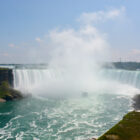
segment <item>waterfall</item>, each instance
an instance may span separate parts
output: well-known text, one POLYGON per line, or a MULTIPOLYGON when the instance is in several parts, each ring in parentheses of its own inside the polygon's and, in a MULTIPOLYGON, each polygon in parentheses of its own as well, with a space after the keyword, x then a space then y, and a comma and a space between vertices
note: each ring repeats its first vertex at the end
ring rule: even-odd
MULTIPOLYGON (((28 92, 32 93, 39 89, 37 88, 55 89, 66 88, 66 90, 67 90, 74 87, 72 86, 76 83, 72 83, 72 81, 68 81, 64 75, 64 73, 47 69, 16 69, 16 68, 12 71, 14 71, 14 88, 26 93, 28 92), (67 86, 68 85, 69 87, 69 89, 67 89, 67 86), (67 82, 69 83, 66 85, 65 84, 67 82), (69 85, 71 85, 71 87, 70 87, 69 85)), ((126 70, 108 69, 102 69, 96 74, 100 77, 99 80, 97 78, 96 81, 106 80, 104 81, 116 81, 122 84, 127 84, 133 86, 137 88, 140 88, 140 71, 130 71, 126 70)), ((92 84, 94 89, 94 83, 93 85, 91 80, 90 82, 89 82, 92 87, 92 84)), ((83 87, 86 82, 82 85, 79 86, 83 87)), ((78 78, 77 80, 75 76, 76 82, 77 82, 78 78)), ((80 80, 79 83, 81 82, 80 80)), ((99 87, 101 87, 100 85, 99 87)))
POLYGON ((115 81, 117 81, 121 83, 126 84, 133 86, 137 88, 140 88, 140 71, 130 71, 126 70, 112 69, 105 69, 107 70, 103 70, 102 69, 101 74, 105 79, 109 79, 115 81))
POLYGON ((43 82, 47 83, 47 82, 52 80, 52 78, 55 79, 55 75, 48 70, 46 69, 15 69, 14 72, 14 88, 18 89, 24 92, 32 92, 34 88, 40 86, 38 85, 45 83, 43 82))

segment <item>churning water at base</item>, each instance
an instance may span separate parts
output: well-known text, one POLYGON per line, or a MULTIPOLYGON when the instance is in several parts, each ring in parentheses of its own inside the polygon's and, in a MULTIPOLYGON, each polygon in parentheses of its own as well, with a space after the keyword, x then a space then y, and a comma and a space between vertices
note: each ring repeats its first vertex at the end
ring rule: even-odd
MULTIPOLYGON (((56 87, 58 83, 62 82, 62 84, 66 81, 63 78, 63 73, 51 71, 47 69, 14 69, 14 83, 15 88, 20 90, 26 93, 32 93, 33 96, 19 101, 13 102, 8 102, 0 104, 0 139, 21 140, 39 140, 37 139, 46 140, 82 140, 94 137, 98 137, 110 128, 121 119, 123 115, 130 111, 132 109, 131 104, 131 97, 139 91, 139 82, 140 72, 138 71, 111 70, 103 69, 98 74, 105 82, 101 83, 97 89, 101 88, 100 90, 96 90, 92 91, 86 95, 82 96, 81 93, 86 91, 82 91, 76 96, 59 96, 59 93, 54 99, 54 96, 47 96, 47 90, 37 90, 39 87, 43 89, 43 87, 52 89, 56 87), (50 88, 53 84, 55 86, 50 88), (103 84, 107 83, 107 85, 103 84)), ((93 82, 93 88, 95 85, 93 82)))
POLYGON ((128 112, 131 108, 130 106, 131 102, 130 98, 125 96, 105 94, 100 94, 102 95, 97 95, 91 96, 84 98, 83 97, 75 98, 58 99, 39 97, 33 97, 14 102, 8 102, 0 105, 0 139, 6 139, 15 140, 13 139, 22 140, 39 140, 37 139, 46 140, 82 140, 87 139, 92 137, 96 137, 102 134, 120 120, 124 114, 128 112))

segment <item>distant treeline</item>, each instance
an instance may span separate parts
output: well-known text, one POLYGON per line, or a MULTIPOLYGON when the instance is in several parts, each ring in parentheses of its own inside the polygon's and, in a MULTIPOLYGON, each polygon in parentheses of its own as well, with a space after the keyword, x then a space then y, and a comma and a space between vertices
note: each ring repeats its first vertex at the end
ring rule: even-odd
MULTIPOLYGON (((106 68, 113 68, 111 69, 115 68, 119 69, 132 70, 140 70, 140 62, 107 62, 101 65, 106 68)), ((1 69, 2 68, 7 68, 5 67, 11 68, 15 68, 20 69, 24 68, 29 69, 46 69, 48 66, 48 64, 43 64, 43 63, 41 64, 0 64, 1 69)))
POLYGON ((49 64, 45 64, 41 63, 43 64, 0 64, 0 67, 3 68, 12 68, 10 69, 14 68, 19 69, 25 69, 23 68, 28 69, 46 69, 48 65, 49 64))
POLYGON ((113 62, 111 63, 106 63, 105 67, 108 68, 115 68, 119 69, 132 70, 140 70, 140 62, 113 62))

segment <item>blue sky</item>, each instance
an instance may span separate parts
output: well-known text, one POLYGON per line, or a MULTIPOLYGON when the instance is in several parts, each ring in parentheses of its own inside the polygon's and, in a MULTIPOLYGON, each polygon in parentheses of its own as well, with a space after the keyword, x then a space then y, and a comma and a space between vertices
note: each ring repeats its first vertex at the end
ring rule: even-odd
MULTIPOLYGON (((139 4, 140 6, 140 0, 78 0, 18 0, 0 0, 0 63, 17 63, 36 62, 35 55, 33 56, 27 51, 31 50, 34 51, 34 49, 38 51, 37 47, 42 46, 38 43, 51 31, 57 28, 60 30, 68 29, 68 28, 76 30, 84 24, 79 18, 85 13, 92 15, 91 13, 96 13, 103 12, 107 13, 108 11, 119 10, 120 12, 116 19, 106 19, 102 22, 105 19, 102 17, 101 21, 92 23, 100 32, 107 35, 107 41, 110 47, 111 54, 110 60, 115 61, 119 60, 121 56, 123 61, 140 61, 140 38, 139 40, 140 32, 140 19, 139 15, 140 11, 139 4)), ((40 58, 41 51, 40 54, 34 53, 40 58)), ((39 48, 43 50, 43 47, 39 48)), ((39 62, 42 62, 41 58, 39 62)))

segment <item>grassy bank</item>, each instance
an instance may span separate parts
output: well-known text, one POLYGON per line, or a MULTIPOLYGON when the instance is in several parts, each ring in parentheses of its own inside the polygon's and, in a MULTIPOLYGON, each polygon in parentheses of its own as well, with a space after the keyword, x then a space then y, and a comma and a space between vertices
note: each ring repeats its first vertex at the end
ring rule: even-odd
POLYGON ((134 112, 131 112, 124 116, 122 120, 112 128, 108 131, 102 136, 99 138, 97 139, 100 140, 140 140, 140 112, 132 111, 134 112))
POLYGON ((9 86, 8 82, 4 81, 3 81, 0 86, 0 99, 2 99, 6 101, 8 101, 22 98, 22 94, 18 91, 14 89, 9 86))

